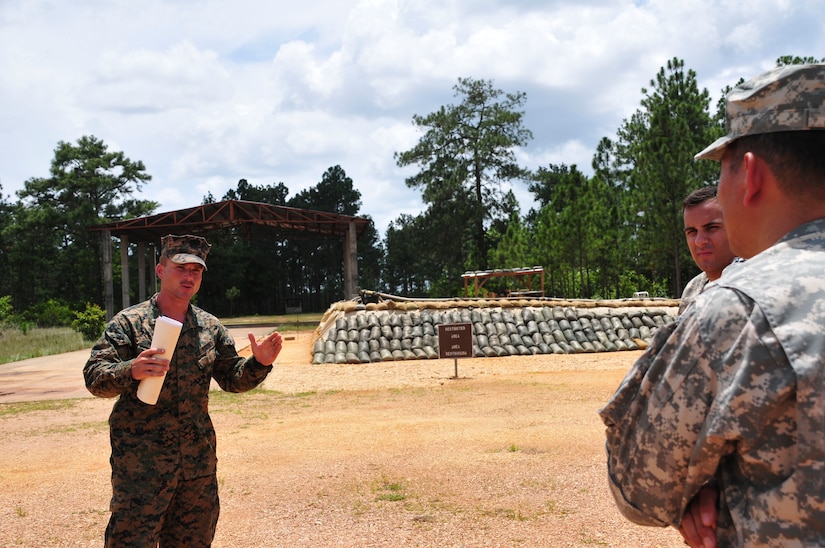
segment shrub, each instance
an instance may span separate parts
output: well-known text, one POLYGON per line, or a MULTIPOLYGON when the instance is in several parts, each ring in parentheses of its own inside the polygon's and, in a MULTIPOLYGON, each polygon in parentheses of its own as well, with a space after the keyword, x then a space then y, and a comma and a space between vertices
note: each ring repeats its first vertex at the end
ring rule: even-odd
POLYGON ((75 318, 71 323, 71 327, 76 331, 80 332, 86 340, 94 341, 101 335, 105 327, 105 311, 101 309, 98 305, 87 303, 84 311, 78 311, 74 312, 75 318))
POLYGON ((0 324, 9 323, 13 323, 13 308, 10 295, 6 295, 1 297, 0 298, 0 324))
POLYGON ((72 308, 64 302, 54 299, 49 299, 47 301, 34 305, 21 314, 23 322, 29 322, 40 327, 52 327, 67 326, 71 325, 74 315, 72 308))

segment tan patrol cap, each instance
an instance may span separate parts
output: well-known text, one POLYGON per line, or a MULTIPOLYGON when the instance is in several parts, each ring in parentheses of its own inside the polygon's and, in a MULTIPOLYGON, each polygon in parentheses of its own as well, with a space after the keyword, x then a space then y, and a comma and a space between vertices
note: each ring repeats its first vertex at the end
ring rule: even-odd
POLYGON ((825 64, 807 64, 778 67, 734 88, 726 97, 726 126, 729 133, 695 155, 695 159, 706 159, 719 161, 730 143, 743 136, 778 132, 809 130, 825 130, 825 64))
POLYGON ((170 235, 162 237, 162 246, 161 257, 165 257, 177 264, 196 263, 202 265, 206 271, 205 259, 209 252, 211 246, 204 237, 189 235, 170 235))

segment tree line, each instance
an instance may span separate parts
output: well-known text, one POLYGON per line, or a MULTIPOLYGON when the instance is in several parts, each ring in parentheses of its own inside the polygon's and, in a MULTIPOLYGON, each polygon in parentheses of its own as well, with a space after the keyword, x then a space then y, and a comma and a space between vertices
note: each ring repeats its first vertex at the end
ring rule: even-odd
MULTIPOLYGON (((693 162, 693 155, 724 132, 724 100, 712 106, 708 90, 699 88, 695 71, 685 68, 684 61, 674 57, 641 89, 640 107, 617 129, 615 137, 600 140, 587 175, 575 165, 551 164, 532 171, 518 164, 516 152, 533 138, 523 123, 527 94, 496 89, 492 81, 461 78, 453 88, 458 102, 412 119, 423 135, 413 148, 395 153, 396 165, 419 168, 404 183, 421 191, 425 208, 419 215, 401 215, 390 223, 382 240, 374 225, 358 240, 358 265, 361 288, 413 297, 445 297, 463 294, 462 272, 542 265, 547 273, 545 295, 572 298, 621 298, 643 289, 656 296, 678 296, 685 282, 698 272, 684 243, 680 202, 691 190, 717 182, 718 168, 713 162, 693 162), (522 213, 513 192, 504 190, 507 184, 525 184, 537 205, 522 213)), ((142 162, 130 160, 123 152, 111 152, 103 141, 90 134, 72 143, 58 142, 48 177, 28 179, 14 200, 0 192, 0 319, 13 314, 39 324, 63 324, 72 312, 103 303, 102 245, 118 246, 116 242, 103 243, 87 227, 155 213, 161 204, 134 197, 151 178, 142 162)), ((305 311, 322 311, 344 296, 343 242, 315 237, 287 239, 270 228, 265 227, 206 233, 213 247, 197 304, 221 316, 283 313, 287 299, 296 299, 305 311)), ((330 167, 315 185, 292 196, 284 183, 256 186, 243 179, 218 200, 237 199, 370 218, 361 208, 361 194, 340 165, 330 167)), ((492 279, 484 289, 501 295, 514 288, 512 278, 492 279)), ((776 64, 812 62, 817 59, 784 56, 776 64)), ((115 285, 120 287, 120 264, 114 264, 115 285)), ((203 204, 218 201, 210 193, 202 198, 203 204)))

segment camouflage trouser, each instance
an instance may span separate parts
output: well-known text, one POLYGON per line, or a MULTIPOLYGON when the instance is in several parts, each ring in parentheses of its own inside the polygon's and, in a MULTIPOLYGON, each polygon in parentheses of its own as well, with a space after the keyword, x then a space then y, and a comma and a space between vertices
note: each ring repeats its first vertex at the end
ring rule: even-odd
POLYGON ((157 547, 165 548, 182 547, 190 548, 210 546, 214 537, 219 514, 218 483, 215 475, 186 480, 178 476, 157 478, 142 483, 137 490, 134 481, 112 476, 113 496, 111 504, 111 517, 106 530, 105 547, 157 547))

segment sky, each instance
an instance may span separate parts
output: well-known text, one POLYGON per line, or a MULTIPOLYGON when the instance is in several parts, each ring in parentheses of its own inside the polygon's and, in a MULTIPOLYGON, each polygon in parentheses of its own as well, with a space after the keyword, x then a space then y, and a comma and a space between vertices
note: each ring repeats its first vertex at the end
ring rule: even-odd
MULTIPOLYGON (((47 176, 58 142, 76 143, 83 135, 93 135, 131 160, 143 162, 152 178, 135 197, 160 202, 159 213, 198 205, 209 192, 219 200, 243 178, 256 187, 285 183, 290 197, 319 183, 326 169, 340 164, 362 196, 361 214, 372 217, 380 234, 401 214, 418 215, 424 208, 420 191, 404 184, 416 167, 398 167, 394 154, 414 147, 423 134, 411 121, 461 101, 453 89, 459 78, 485 79, 506 93, 525 92, 524 124, 535 137, 516 153, 521 166, 533 169, 551 164, 576 165, 588 175, 597 144, 604 137, 613 137, 622 123, 641 107, 642 91, 671 58, 681 58, 716 102, 723 88, 772 68, 782 54, 825 58, 825 8, 820 0, 310 0, 299 2, 256 0, 0 0, 0 195, 13 202, 26 180, 47 176)), ((534 204, 524 182, 511 184, 524 213, 534 204)))

